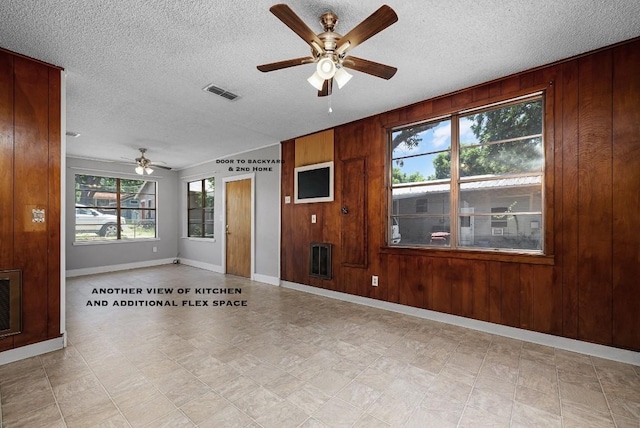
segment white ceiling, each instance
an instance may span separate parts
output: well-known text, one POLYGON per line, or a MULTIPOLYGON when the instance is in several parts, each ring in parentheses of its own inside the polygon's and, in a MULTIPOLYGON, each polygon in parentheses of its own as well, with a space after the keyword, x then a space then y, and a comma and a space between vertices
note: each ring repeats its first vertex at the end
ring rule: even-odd
MULTIPOLYGON (((333 114, 328 114, 328 98, 319 98, 306 80, 314 68, 313 64, 266 73, 258 72, 256 65, 309 55, 309 47, 267 9, 279 0, 120 0, 98 1, 76 0, 1 0, 0 5, 0 47, 64 67, 67 73, 67 130, 81 133, 81 137, 67 139, 67 156, 122 161, 121 157, 136 158, 138 147, 148 147, 148 157, 178 169, 327 128, 602 47, 640 35, 640 2, 636 0, 461 0, 453 1, 417 0, 388 0, 400 21, 351 51, 353 55, 398 67, 398 73, 388 81, 357 72, 342 90, 335 89, 331 99, 333 114), (201 90, 211 83, 242 96, 232 102, 201 90)), ((286 2, 313 30, 322 31, 317 17, 331 9, 340 16, 336 31, 343 35, 383 4, 378 0, 290 1, 286 2)))

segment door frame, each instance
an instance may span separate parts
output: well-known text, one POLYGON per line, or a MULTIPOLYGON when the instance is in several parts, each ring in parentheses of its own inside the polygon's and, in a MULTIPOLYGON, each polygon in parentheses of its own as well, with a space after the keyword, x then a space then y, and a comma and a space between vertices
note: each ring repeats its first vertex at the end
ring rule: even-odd
POLYGON ((222 220, 221 245, 222 249, 221 253, 222 259, 222 270, 226 275, 226 258, 227 246, 225 228, 227 221, 226 217, 227 213, 226 208, 226 184, 229 182, 250 179, 251 181, 251 221, 251 250, 250 248, 251 258, 250 279, 254 281, 255 273, 255 173, 248 173, 250 174, 245 174, 223 177, 222 200, 222 220))

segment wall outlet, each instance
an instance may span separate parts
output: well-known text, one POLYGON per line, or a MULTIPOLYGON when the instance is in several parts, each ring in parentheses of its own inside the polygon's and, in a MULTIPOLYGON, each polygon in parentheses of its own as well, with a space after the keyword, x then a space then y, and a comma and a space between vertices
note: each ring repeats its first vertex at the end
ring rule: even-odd
POLYGON ((152 249, 153 253, 157 253, 157 248, 155 245, 152 249))
POLYGON ((315 223, 314 224, 317 222, 317 218, 315 214, 312 214, 311 217, 311 223, 315 223))
POLYGON ((374 275, 372 277, 371 285, 375 287, 379 286, 378 285, 378 276, 374 275))

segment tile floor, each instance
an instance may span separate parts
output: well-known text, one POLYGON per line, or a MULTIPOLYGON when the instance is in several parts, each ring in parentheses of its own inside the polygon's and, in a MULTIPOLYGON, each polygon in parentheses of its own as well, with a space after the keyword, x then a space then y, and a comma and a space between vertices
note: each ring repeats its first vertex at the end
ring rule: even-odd
POLYGON ((369 428, 396 427, 597 427, 640 428, 640 368, 479 332, 178 265, 73 278, 67 281, 67 325, 69 346, 65 349, 0 367, 1 428, 28 427, 195 427, 310 428, 333 427, 369 428), (183 302, 220 300, 247 301, 247 307, 181 306, 183 302), (179 306, 113 307, 114 300, 175 302, 179 306), (241 294, 194 294, 196 288, 240 288, 241 294), (141 288, 141 294, 93 294, 103 288, 141 288), (173 294, 148 294, 146 288, 173 288, 173 294), (95 300, 108 302, 108 307, 86 305, 95 300))

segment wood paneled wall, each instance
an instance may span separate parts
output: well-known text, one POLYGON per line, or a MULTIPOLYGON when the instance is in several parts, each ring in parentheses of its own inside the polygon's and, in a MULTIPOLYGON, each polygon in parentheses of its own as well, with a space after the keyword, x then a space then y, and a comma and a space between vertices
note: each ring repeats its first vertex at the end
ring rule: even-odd
POLYGON ((0 338, 0 351, 6 350, 54 338, 60 337, 60 173, 61 151, 61 73, 60 69, 0 49, 0 270, 17 269, 22 270, 22 329, 20 334, 0 338), (32 209, 45 209, 45 223, 36 223, 32 221, 32 209))
MULTIPOLYGON (((640 163, 640 38, 620 45, 364 119, 335 128, 335 201, 327 203, 294 205, 282 203, 282 280, 290 281, 529 330, 634 350, 640 350, 640 163), (386 246, 386 226, 388 186, 386 129, 534 92, 544 89, 546 102, 545 129, 547 171, 545 181, 546 255, 542 257, 505 255, 432 249, 393 248, 386 246), (310 241, 334 243, 332 280, 312 279, 307 272, 310 241), (340 207, 360 206, 357 221, 346 219, 340 207), (371 275, 379 275, 379 287, 371 287, 371 275), (318 223, 310 223, 310 214, 317 214, 318 223)), ((293 194, 294 140, 282 142, 283 164, 282 196, 293 194)))

